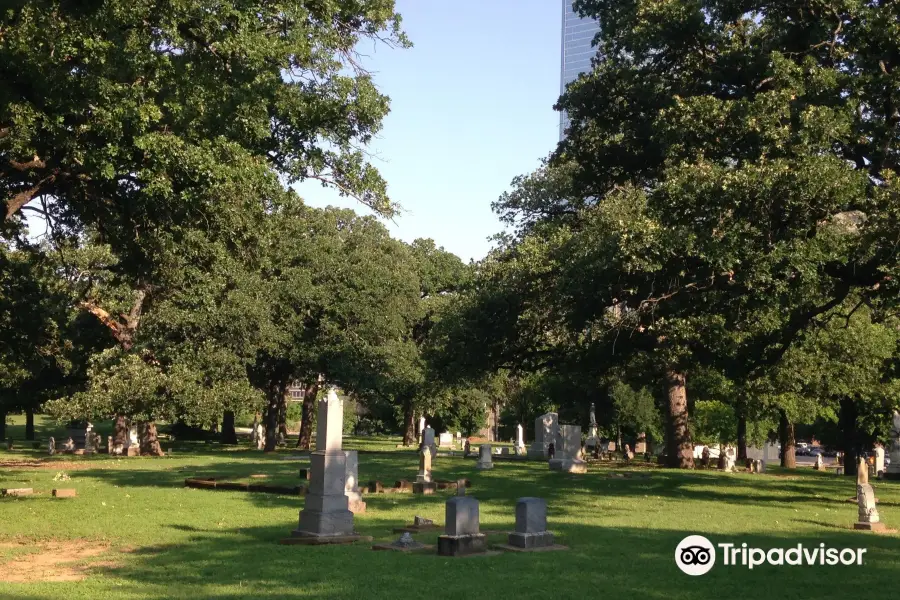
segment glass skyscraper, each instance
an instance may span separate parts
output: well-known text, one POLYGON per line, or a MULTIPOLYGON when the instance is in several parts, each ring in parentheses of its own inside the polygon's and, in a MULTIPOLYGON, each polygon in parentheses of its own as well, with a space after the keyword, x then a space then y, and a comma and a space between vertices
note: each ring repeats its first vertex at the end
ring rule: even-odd
MULTIPOLYGON (((592 47, 593 38, 599 30, 600 26, 598 21, 588 18, 580 18, 573 10, 572 6, 573 0, 562 0, 561 84, 560 93, 564 91, 566 85, 576 79, 579 74, 590 69, 592 59, 596 52, 596 48, 592 47)), ((566 113, 560 113, 560 139, 564 138, 564 132, 568 121, 566 113)))

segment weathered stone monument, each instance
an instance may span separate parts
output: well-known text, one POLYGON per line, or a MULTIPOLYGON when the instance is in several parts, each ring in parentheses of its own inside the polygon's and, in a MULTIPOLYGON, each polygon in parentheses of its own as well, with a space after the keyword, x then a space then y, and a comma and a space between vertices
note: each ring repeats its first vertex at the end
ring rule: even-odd
POLYGON ((519 498, 516 505, 516 512, 515 531, 508 534, 508 544, 499 546, 505 550, 524 551, 529 551, 555 549, 562 549, 563 547, 554 545, 554 535, 547 530, 547 505, 545 499, 532 497, 519 498))
POLYGON ((453 448, 454 439, 452 434, 449 432, 444 432, 439 435, 439 441, 438 443, 440 448, 453 448))
POLYGON ((54 437, 50 437, 48 441, 48 454, 50 455, 54 455, 56 451, 56 446, 54 437))
POLYGON ((883 477, 885 470, 885 452, 883 447, 879 445, 874 449, 875 457, 875 473, 876 477, 883 477))
POLYGON ((333 389, 329 389, 327 396, 318 402, 316 450, 310 454, 311 473, 310 484, 304 507, 300 514, 298 528, 292 532, 292 537, 281 541, 287 544, 319 544, 352 542, 365 539, 354 531, 353 514, 349 509, 349 500, 345 492, 346 466, 346 456, 342 450, 343 404, 333 389))
POLYGON ((413 485, 413 493, 422 494, 433 494, 436 489, 436 485, 433 480, 432 471, 432 452, 430 447, 423 444, 419 452, 420 458, 419 470, 416 481, 413 485))
POLYGON ((265 429, 262 423, 258 423, 256 426, 256 432, 255 441, 256 449, 261 451, 265 449, 265 437, 266 439, 265 429))
POLYGON ((813 468, 818 471, 823 470, 824 470, 824 464, 821 453, 816 456, 816 460, 813 468))
POLYGON ((709 468, 710 464, 710 452, 708 446, 704 446, 701 455, 701 464, 703 468, 709 468))
POLYGON ((352 451, 344 451, 345 459, 345 483, 344 492, 348 499, 348 508, 352 513, 357 514, 364 513, 366 509, 366 504, 363 500, 361 492, 358 485, 358 452, 354 450, 352 451))
POLYGON ((480 470, 493 469, 491 445, 487 444, 481 444, 479 448, 479 456, 476 468, 480 470))
POLYGON ((558 427, 558 437, 557 442, 554 446, 553 457, 548 460, 549 469, 573 473, 587 473, 587 463, 581 459, 581 427, 573 425, 563 425, 558 427))
POLYGON ((885 525, 880 521, 880 517, 876 508, 874 492, 872 486, 867 483, 861 483, 857 485, 858 521, 854 525, 854 529, 874 531, 884 531, 885 525))
POLYGON ((720 455, 724 457, 724 465, 723 470, 726 472, 734 472, 735 468, 736 453, 733 448, 729 447, 724 450, 722 455, 720 455))
POLYGON ((435 432, 433 428, 427 425, 423 432, 423 436, 422 445, 428 447, 431 451, 431 455, 433 459, 437 455, 437 447, 435 441, 435 432))
POLYGON ((533 459, 544 460, 548 458, 548 454, 549 446, 556 443, 559 432, 558 416, 557 413, 548 413, 538 417, 535 421, 535 434, 534 439, 528 451, 528 457, 533 459))
POLYGON ((63 445, 62 449, 66 452, 75 452, 76 448, 74 440, 70 436, 63 445))
POLYGON ((473 496, 453 496, 446 502, 445 515, 445 534, 438 537, 438 554, 442 556, 461 556, 486 552, 486 536, 480 533, 480 526, 479 503, 473 496))
POLYGON ((423 440, 424 432, 426 425, 426 420, 424 415, 419 418, 418 433, 418 438, 421 445, 423 440))

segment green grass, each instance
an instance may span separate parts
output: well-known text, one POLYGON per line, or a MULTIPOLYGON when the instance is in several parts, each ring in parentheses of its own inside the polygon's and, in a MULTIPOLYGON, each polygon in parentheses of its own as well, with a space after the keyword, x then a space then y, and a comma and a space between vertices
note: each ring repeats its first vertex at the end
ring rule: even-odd
MULTIPOLYGON (((436 458, 435 477, 443 479, 470 478, 474 486, 470 493, 481 501, 481 529, 509 530, 513 528, 515 499, 535 495, 548 499, 550 527, 570 551, 456 559, 371 551, 366 544, 332 547, 281 546, 276 543, 295 527, 304 498, 281 495, 184 489, 183 479, 194 475, 245 478, 254 473, 268 473, 267 482, 296 483, 296 472, 306 461, 284 460, 288 450, 271 455, 204 444, 183 447, 170 458, 53 457, 73 463, 67 483, 52 481, 59 469, 37 470, 14 464, 12 460, 48 456, 28 451, 0 452, 0 487, 32 487, 41 494, 31 498, 0 499, 0 542, 63 540, 110 543, 112 549, 137 546, 138 552, 110 554, 118 566, 102 568, 78 583, 0 583, 0 598, 179 598, 231 600, 242 598, 583 598, 587 597, 684 598, 846 598, 888 593, 900 578, 900 537, 851 531, 857 507, 845 501, 856 493, 854 480, 804 469, 795 473, 773 472, 762 476, 648 469, 649 478, 611 478, 616 470, 592 465, 590 474, 579 476, 550 472, 544 463, 496 462, 493 471, 475 471, 475 459, 436 458), (705 577, 688 577, 675 568, 674 549, 683 536, 704 534, 715 543, 729 541, 764 548, 804 545, 869 548, 864 566, 724 567, 720 563, 705 577), (77 487, 79 497, 71 501, 48 498, 52 487, 77 487)), ((383 541, 397 538, 390 530, 421 515, 443 522, 444 503, 450 492, 429 496, 367 495, 368 510, 354 519, 359 532, 383 541)), ((386 484, 416 476, 417 458, 412 451, 360 455, 360 480, 380 479, 386 484)), ((874 482, 883 522, 900 528, 900 482, 874 482)), ((396 439, 347 439, 346 448, 396 447, 396 439)), ((0 562, 21 554, 0 548, 0 562)), ((420 534, 418 540, 434 544, 437 534, 420 534)))

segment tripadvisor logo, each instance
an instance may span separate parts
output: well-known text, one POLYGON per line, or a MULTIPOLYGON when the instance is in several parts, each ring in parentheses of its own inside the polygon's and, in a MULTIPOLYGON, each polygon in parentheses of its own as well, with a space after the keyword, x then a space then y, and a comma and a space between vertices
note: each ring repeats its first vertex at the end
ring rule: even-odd
POLYGON ((716 548, 724 566, 743 566, 749 569, 766 564, 776 566, 822 565, 826 566, 863 564, 863 556, 868 550, 864 548, 838 548, 826 547, 824 543, 811 547, 807 547, 801 544, 787 548, 776 548, 766 549, 751 547, 746 543, 719 543, 714 546, 712 542, 703 536, 690 535, 679 543, 675 551, 675 563, 685 573, 693 576, 702 575, 710 571, 716 562, 717 556, 716 548))

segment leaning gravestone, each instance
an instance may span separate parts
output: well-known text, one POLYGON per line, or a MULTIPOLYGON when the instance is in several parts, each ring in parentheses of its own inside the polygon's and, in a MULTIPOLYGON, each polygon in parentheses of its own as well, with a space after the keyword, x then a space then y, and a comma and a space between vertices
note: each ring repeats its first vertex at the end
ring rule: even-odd
POLYGON ((491 446, 488 444, 481 444, 479 448, 479 456, 476 468, 480 470, 493 469, 491 446))
POLYGON ((363 501, 361 492, 358 486, 358 452, 354 450, 352 451, 344 451, 345 459, 345 494, 348 499, 348 509, 354 514, 360 514, 365 512, 367 504, 363 501))
POLYGON ((349 500, 345 493, 346 457, 342 449, 343 405, 333 388, 318 404, 316 450, 310 454, 311 476, 309 491, 300 515, 298 528, 292 532, 292 537, 280 541, 285 544, 314 544, 347 543, 365 539, 354 531, 353 514, 348 508, 349 500))
POLYGON ((484 534, 480 533, 479 512, 479 502, 472 496, 453 496, 446 502, 445 515, 445 534, 438 537, 438 554, 442 556, 461 556, 486 552, 486 539, 484 534))
POLYGON ((858 520, 854 525, 854 529, 874 531, 883 531, 885 528, 884 524, 880 521, 880 517, 876 507, 874 492, 872 486, 867 483, 857 484, 858 520))

